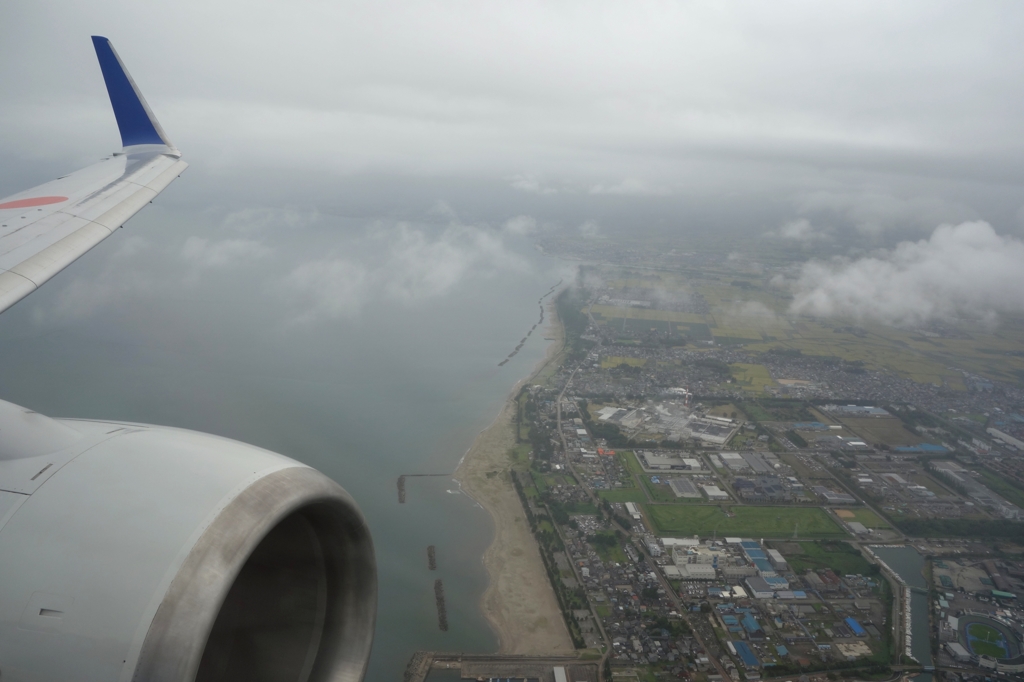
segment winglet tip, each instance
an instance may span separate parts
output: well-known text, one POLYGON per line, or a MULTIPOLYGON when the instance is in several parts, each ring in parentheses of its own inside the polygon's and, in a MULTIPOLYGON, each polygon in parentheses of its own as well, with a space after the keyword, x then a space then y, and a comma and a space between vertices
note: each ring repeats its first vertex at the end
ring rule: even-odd
POLYGON ((169 141, 138 88, 124 66, 108 38, 95 35, 91 37, 121 134, 123 145, 126 148, 142 145, 163 145, 173 150, 173 146, 169 141))

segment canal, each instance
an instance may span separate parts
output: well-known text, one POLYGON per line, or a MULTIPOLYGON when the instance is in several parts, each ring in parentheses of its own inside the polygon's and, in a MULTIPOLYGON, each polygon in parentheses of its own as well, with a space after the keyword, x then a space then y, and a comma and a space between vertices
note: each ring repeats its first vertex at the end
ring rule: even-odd
MULTIPOLYGON (((911 655, 923 666, 933 666, 930 642, 928 587, 924 573, 925 559, 912 546, 871 546, 872 552, 883 561, 910 587, 926 591, 922 592, 915 590, 911 592, 911 632, 912 636, 911 655)), ((931 682, 932 678, 931 673, 925 673, 915 678, 915 682, 931 682)), ((901 644, 896 649, 901 650, 901 644)))

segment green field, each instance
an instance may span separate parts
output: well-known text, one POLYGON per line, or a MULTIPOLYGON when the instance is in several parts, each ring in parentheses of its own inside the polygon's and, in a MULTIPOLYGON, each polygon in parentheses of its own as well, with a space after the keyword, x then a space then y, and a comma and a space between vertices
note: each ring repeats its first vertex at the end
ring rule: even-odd
POLYGON ((966 390, 961 369, 1017 385, 1024 383, 1024 315, 1002 315, 998 328, 987 330, 967 322, 953 333, 936 336, 876 323, 788 317, 789 296, 780 291, 768 290, 753 283, 736 287, 732 282, 738 279, 749 282, 752 275, 741 264, 693 268, 683 277, 661 273, 657 278, 621 267, 603 268, 609 288, 623 288, 622 298, 645 298, 644 289, 698 292, 711 308, 708 315, 595 304, 590 310, 598 321, 628 329, 675 329, 693 339, 714 340, 723 345, 742 344, 753 353, 774 350, 798 351, 804 355, 856 363, 868 370, 885 370, 918 382, 939 385, 955 390, 966 390))
POLYGON ((827 541, 823 542, 810 542, 786 543, 780 550, 784 555, 792 570, 797 573, 802 573, 809 569, 819 570, 829 568, 840 575, 853 574, 865 575, 872 572, 870 563, 862 556, 860 552, 849 544, 844 542, 827 541), (793 545, 798 545, 799 553, 794 551, 793 545))
POLYGON ((885 520, 869 509, 862 508, 850 509, 837 510, 837 515, 845 521, 854 521, 862 523, 866 528, 886 529, 891 527, 885 520), (846 513, 852 513, 852 518, 846 518, 846 513))
POLYGON ((980 474, 985 485, 998 494, 1020 507, 1024 507, 1024 491, 1013 483, 1000 476, 995 472, 985 468, 978 468, 977 470, 980 474))
POLYGON ((973 623, 967 626, 970 647, 977 655, 988 655, 999 659, 1004 658, 1008 655, 1004 645, 1004 637, 1000 632, 981 623, 973 623))
POLYGON ((622 503, 629 502, 642 503, 648 501, 643 492, 637 488, 621 488, 623 489, 602 490, 598 491, 598 495, 603 499, 613 503, 622 503))
POLYGON ((660 535, 694 535, 711 536, 715 531, 720 536, 767 537, 786 538, 792 536, 795 529, 801 538, 820 538, 845 537, 846 533, 820 508, 771 507, 737 506, 732 508, 730 517, 719 506, 673 505, 646 505, 647 514, 660 535))
POLYGON ((764 365, 741 363, 734 363, 729 365, 731 373, 736 382, 743 390, 762 393, 766 387, 775 385, 768 370, 764 365))
POLYGON ((607 369, 617 367, 623 364, 633 367, 644 367, 648 360, 640 358, 621 356, 607 356, 602 358, 601 363, 601 369, 607 369))
POLYGON ((882 443, 893 447, 914 445, 932 440, 921 436, 906 429, 901 420, 894 418, 844 418, 840 420, 842 424, 865 439, 871 445, 882 443))
POLYGON ((603 561, 608 562, 627 563, 627 557, 616 537, 611 532, 601 532, 596 535, 614 540, 614 543, 608 542, 589 542, 595 551, 603 561))

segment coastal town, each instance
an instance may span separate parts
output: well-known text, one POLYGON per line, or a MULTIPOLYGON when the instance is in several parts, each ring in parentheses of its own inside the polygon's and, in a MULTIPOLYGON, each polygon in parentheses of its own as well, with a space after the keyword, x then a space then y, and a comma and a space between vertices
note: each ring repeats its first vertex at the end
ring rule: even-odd
MULTIPOLYGON (((1024 589, 1024 393, 1018 385, 983 370, 979 362, 943 366, 929 382, 879 363, 839 355, 818 353, 797 336, 755 326, 725 328, 716 312, 728 304, 690 282, 688 303, 665 294, 665 277, 620 266, 584 272, 597 286, 562 289, 553 306, 565 333, 562 353, 548 370, 522 385, 511 404, 515 444, 508 452, 507 477, 523 510, 577 659, 572 665, 551 663, 531 677, 506 666, 504 679, 592 680, 889 680, 924 672, 944 680, 1020 679, 1024 672, 1024 610, 1016 598, 1024 589)), ((873 331, 840 329, 851 348, 873 331)), ((478 679, 496 678, 477 662, 467 668, 478 679)), ((734 281, 728 285, 741 296, 752 292, 734 281)))

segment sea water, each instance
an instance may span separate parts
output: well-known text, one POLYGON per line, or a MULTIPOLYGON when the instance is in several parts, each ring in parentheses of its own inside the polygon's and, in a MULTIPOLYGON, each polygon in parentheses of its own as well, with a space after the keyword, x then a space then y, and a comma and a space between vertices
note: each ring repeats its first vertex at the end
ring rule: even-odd
MULTIPOLYGON (((308 253, 277 235, 239 236, 198 213, 191 222, 153 208, 86 256, 0 319, 0 397, 51 416, 123 420, 183 427, 230 437, 288 455, 323 471, 347 489, 365 514, 373 535, 380 583, 377 627, 368 680, 398 680, 415 650, 491 652, 498 643, 478 605, 488 580, 480 558, 494 535, 490 515, 460 491, 450 476, 479 431, 494 419, 513 386, 530 372, 546 352, 545 328, 539 326, 519 353, 502 367, 498 366, 539 319, 538 300, 568 269, 538 253, 528 241, 496 236, 512 265, 492 264, 437 274, 449 279, 398 282, 407 288, 389 296, 386 271, 359 306, 338 309, 288 292, 304 263, 319 263, 331 250, 330 222, 318 219, 315 235, 289 234, 291 242, 309 237, 308 253), (188 256, 215 247, 218 241, 258 241, 266 251, 250 245, 253 261, 204 262, 188 256), (439 631, 433 588, 435 578, 444 580, 449 631, 439 631), (445 474, 406 480, 406 502, 399 505, 396 481, 401 474, 445 474), (427 545, 437 546, 437 571, 428 570, 427 545), (421 297, 415 286, 433 287, 421 297)), ((355 229, 362 258, 373 259, 373 248, 390 249, 407 237, 393 230, 382 239, 355 229)), ((446 239, 443 227, 416 233, 430 246, 446 239)), ((337 297, 352 293, 327 276, 325 286, 338 286, 337 297)))

